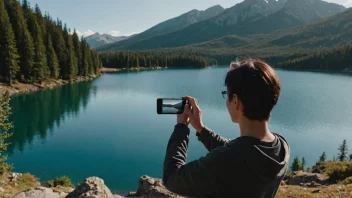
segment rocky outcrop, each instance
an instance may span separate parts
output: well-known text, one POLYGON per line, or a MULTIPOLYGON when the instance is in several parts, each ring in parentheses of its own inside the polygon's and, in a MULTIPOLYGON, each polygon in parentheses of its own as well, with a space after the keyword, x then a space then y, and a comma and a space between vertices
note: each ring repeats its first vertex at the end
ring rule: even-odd
POLYGON ((66 198, 117 198, 122 196, 116 196, 112 194, 108 187, 105 185, 103 180, 97 177, 91 177, 86 179, 78 186, 77 186, 75 190, 69 194, 66 198))
POLYGON ((160 198, 181 198, 181 196, 179 196, 167 190, 163 184, 162 183, 161 179, 158 179, 152 178, 148 176, 142 176, 139 181, 139 186, 138 191, 134 193, 130 193, 127 197, 141 197, 160 198))
POLYGON ((293 172, 293 174, 289 176, 287 176, 287 182, 285 182, 289 185, 298 185, 310 187, 316 187, 316 186, 328 184, 328 178, 322 174, 316 173, 311 173, 299 171, 295 171, 297 172, 293 172))
POLYGON ((39 187, 38 188, 29 190, 22 192, 19 193, 12 198, 64 198, 68 195, 65 193, 60 193, 54 192, 51 188, 39 187))

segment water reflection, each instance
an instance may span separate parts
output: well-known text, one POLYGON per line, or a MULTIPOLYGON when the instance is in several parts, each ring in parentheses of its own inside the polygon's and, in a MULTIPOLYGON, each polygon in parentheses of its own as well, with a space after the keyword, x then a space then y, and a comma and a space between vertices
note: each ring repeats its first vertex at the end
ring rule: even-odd
POLYGON ((13 154, 14 149, 18 148, 18 150, 22 152, 26 144, 32 144, 33 140, 37 137, 43 141, 47 138, 48 132, 52 135, 55 126, 58 127, 69 117, 76 117, 81 111, 86 109, 91 96, 96 96, 96 88, 92 86, 93 82, 85 82, 67 85, 62 86, 51 90, 44 90, 34 94, 28 94, 12 97, 11 104, 13 114, 11 115, 10 119, 14 124, 14 128, 10 131, 14 134, 9 140, 11 144, 8 149, 9 155, 13 154))

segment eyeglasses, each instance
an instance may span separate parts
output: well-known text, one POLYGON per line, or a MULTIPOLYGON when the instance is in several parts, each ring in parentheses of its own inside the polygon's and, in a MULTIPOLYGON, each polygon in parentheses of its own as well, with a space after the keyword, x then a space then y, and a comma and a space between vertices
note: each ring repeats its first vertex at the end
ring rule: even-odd
POLYGON ((222 91, 222 95, 225 100, 227 97, 227 91, 222 91))

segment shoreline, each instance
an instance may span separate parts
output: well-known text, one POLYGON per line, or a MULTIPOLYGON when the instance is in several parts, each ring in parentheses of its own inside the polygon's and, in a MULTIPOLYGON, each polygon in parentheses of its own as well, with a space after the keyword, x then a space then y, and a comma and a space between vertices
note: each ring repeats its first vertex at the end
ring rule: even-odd
POLYGON ((93 74, 89 76, 85 77, 81 76, 78 76, 70 80, 65 80, 61 79, 53 80, 45 81, 47 82, 29 84, 17 82, 14 82, 11 86, 5 83, 0 83, 0 94, 7 92, 9 92, 10 96, 20 95, 23 94, 35 92, 42 90, 55 88, 56 87, 72 83, 80 82, 85 81, 89 81, 99 77, 102 73, 98 74, 93 74))
POLYGON ((134 67, 130 68, 102 68, 101 71, 103 73, 114 73, 124 71, 133 71, 150 70, 157 70, 166 69, 169 67, 148 67, 150 68, 144 67, 134 67))
POLYGON ((80 82, 85 81, 89 81, 95 79, 99 77, 105 73, 115 73, 123 71, 131 71, 152 70, 156 70, 167 69, 167 67, 152 67, 148 68, 142 67, 134 67, 132 68, 101 68, 100 73, 98 74, 93 74, 89 76, 85 77, 81 76, 78 76, 70 80, 56 79, 58 80, 50 80, 45 82, 29 84, 17 82, 13 82, 12 86, 9 86, 8 84, 0 82, 0 94, 5 93, 7 90, 11 96, 19 95, 23 94, 36 92, 41 90, 50 89, 60 86, 72 83, 80 82))

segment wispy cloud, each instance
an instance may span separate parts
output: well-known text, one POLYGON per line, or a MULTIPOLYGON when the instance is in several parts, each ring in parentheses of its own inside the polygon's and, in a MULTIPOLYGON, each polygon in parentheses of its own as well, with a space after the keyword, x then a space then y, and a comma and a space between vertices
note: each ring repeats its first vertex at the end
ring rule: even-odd
MULTIPOLYGON (((84 33, 80 32, 82 31, 76 30, 76 32, 80 39, 82 36, 85 37, 95 34, 96 32, 93 31, 89 29, 88 30, 83 32, 84 33)), ((73 33, 72 29, 70 33, 73 34, 73 33)))
POLYGON ((348 7, 352 7, 352 0, 347 0, 344 4, 344 6, 348 7))
POLYGON ((121 32, 118 30, 111 30, 109 33, 110 35, 115 36, 121 36, 121 32))

